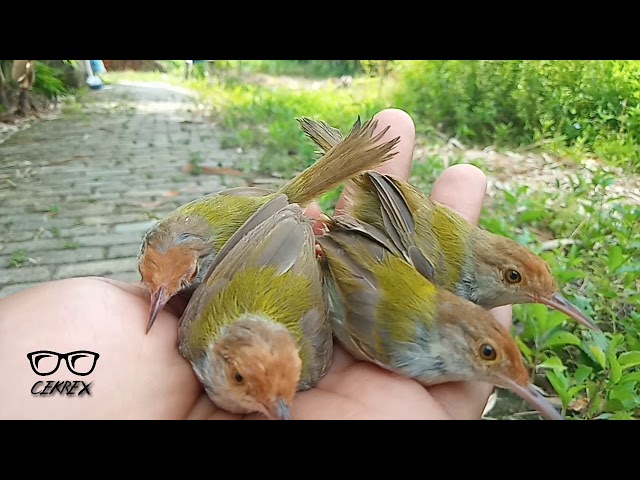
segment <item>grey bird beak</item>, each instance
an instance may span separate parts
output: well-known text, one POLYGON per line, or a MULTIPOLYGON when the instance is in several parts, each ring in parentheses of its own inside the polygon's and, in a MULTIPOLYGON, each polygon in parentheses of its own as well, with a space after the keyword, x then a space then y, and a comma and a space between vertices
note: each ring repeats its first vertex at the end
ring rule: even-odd
POLYGON ((165 306, 169 299, 166 290, 162 287, 156 291, 151 294, 150 312, 149 321, 147 327, 146 333, 148 334, 160 310, 165 306))
POLYGON ((272 407, 268 410, 271 417, 275 419, 284 420, 291 420, 291 416, 290 407, 284 399, 280 398, 274 402, 272 407))
POLYGON ((560 311, 584 326, 590 329, 599 332, 603 331, 588 317, 572 304, 565 299, 561 294, 556 293, 548 297, 533 297, 534 302, 543 304, 560 311))
POLYGON ((501 376, 500 381, 505 388, 507 388, 522 398, 540 413, 546 420, 564 420, 564 418, 545 397, 538 392, 532 384, 525 387, 521 386, 511 379, 501 376))

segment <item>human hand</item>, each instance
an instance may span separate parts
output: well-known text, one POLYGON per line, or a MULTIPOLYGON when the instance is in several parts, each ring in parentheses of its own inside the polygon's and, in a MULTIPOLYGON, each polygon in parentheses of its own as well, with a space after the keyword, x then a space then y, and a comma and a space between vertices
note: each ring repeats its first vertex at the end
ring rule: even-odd
MULTIPOLYGON (((265 418, 259 415, 232 415, 216 407, 205 394, 188 363, 178 352, 177 326, 186 301, 175 297, 159 315, 152 331, 145 335, 148 312, 148 294, 141 285, 93 277, 55 281, 26 290, 0 300, 0 375, 16 387, 4 390, 0 404, 0 418, 67 418, 200 419, 265 418), (25 353, 43 348, 60 351, 87 349, 100 353, 100 359, 89 380, 94 384, 92 397, 76 402, 60 396, 44 399, 30 395, 30 387, 37 379, 26 362, 25 353)), ((453 383, 424 388, 415 381, 387 372, 371 364, 356 361, 336 344, 333 362, 328 373, 315 388, 297 395, 292 408, 293 419, 479 419, 493 386, 474 382, 453 383)), ((449 206, 474 223, 478 222, 486 187, 485 174, 471 165, 457 165, 446 170, 434 185, 431 198, 449 206)), ((407 114, 398 110, 385 110, 378 115, 381 125, 391 125, 385 140, 401 135, 398 156, 378 170, 407 180, 410 172, 415 138, 414 124, 407 114)), ((511 306, 494 309, 494 315, 507 328, 511 323, 511 306)), ((320 212, 316 205, 306 211, 315 219, 320 212)))

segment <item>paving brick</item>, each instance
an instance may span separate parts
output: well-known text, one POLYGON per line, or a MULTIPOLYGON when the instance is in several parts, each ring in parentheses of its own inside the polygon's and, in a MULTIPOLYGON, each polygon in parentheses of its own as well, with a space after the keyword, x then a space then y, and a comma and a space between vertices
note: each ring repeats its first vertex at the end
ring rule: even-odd
POLYGON ((96 188, 96 193, 119 193, 127 191, 130 187, 122 183, 104 183, 97 187, 96 188))
POLYGON ((33 282, 31 283, 23 283, 10 285, 0 288, 0 298, 6 297, 12 294, 41 284, 43 282, 33 282))
POLYGON ((79 220, 72 218, 52 218, 44 217, 41 222, 33 221, 26 222, 20 221, 12 224, 12 230, 19 231, 31 231, 35 232, 42 228, 46 230, 50 230, 53 228, 67 228, 78 225, 79 220))
POLYGON ((141 242, 138 242, 125 245, 118 245, 110 247, 107 253, 107 258, 122 258, 126 257, 131 258, 137 258, 140 251, 141 242))
POLYGON ((74 240, 81 246, 104 246, 119 245, 138 242, 142 240, 143 235, 138 232, 125 232, 121 233, 113 233, 105 235, 78 237, 74 240))
POLYGON ((120 273, 133 272, 137 271, 137 266, 135 261, 130 258, 124 258, 120 259, 115 259, 77 263, 60 266, 54 274, 53 279, 57 279, 82 276, 108 276, 115 273, 120 273))
POLYGON ((152 221, 133 223, 128 223, 118 224, 113 227, 114 233, 131 232, 138 232, 143 233, 150 229, 157 221, 152 221))
POLYGON ((10 230, 7 232, 0 232, 0 255, 2 252, 3 243, 16 242, 20 242, 34 239, 35 232, 29 231, 14 231, 10 230))
POLYGON ((81 220, 84 225, 112 225, 122 223, 135 222, 144 220, 148 220, 148 215, 141 213, 132 213, 130 214, 124 214, 110 215, 98 216, 86 217, 81 220))
POLYGON ((66 238, 69 237, 90 236, 93 235, 106 234, 111 231, 112 228, 111 225, 89 225, 87 226, 76 226, 69 228, 59 229, 60 237, 66 238))
POLYGON ((64 204, 60 205, 60 210, 56 218, 79 217, 91 217, 113 213, 116 206, 105 203, 98 204, 97 201, 94 205, 89 203, 70 205, 64 204))
POLYGON ((19 268, 5 268, 0 271, 0 285, 45 281, 50 279, 52 274, 52 268, 45 266, 23 266, 19 268))
POLYGON ((24 212, 31 211, 31 206, 38 205, 48 205, 55 204, 61 201, 63 194, 54 195, 48 194, 44 195, 37 191, 33 191, 30 189, 24 189, 15 197, 9 197, 2 199, 1 203, 3 207, 20 207, 25 208, 24 212))
POLYGON ((108 275, 108 278, 125 282, 139 283, 141 279, 140 275, 137 270, 134 272, 128 272, 116 273, 108 275))
POLYGON ((61 250, 55 250, 47 252, 38 253, 32 256, 36 259, 38 265, 50 265, 65 264, 95 260, 101 260, 105 258, 106 250, 104 247, 89 247, 85 248, 72 248, 61 250))
POLYGON ((50 250, 61 249, 63 242, 59 239, 38 239, 36 240, 30 240, 17 242, 5 243, 1 252, 3 255, 15 253, 18 250, 24 249, 28 253, 41 250, 50 250))

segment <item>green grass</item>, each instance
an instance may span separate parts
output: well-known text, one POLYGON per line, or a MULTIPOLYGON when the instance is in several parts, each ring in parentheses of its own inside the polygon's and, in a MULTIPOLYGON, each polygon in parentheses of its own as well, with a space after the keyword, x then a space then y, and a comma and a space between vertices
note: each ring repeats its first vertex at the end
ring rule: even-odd
POLYGON ((355 82, 353 89, 342 89, 331 85, 318 91, 300 90, 244 84, 231 77, 228 82, 209 84, 205 81, 194 81, 186 83, 201 94, 201 100, 214 108, 214 117, 227 132, 221 147, 226 148, 259 148, 262 152, 257 164, 250 167, 257 172, 264 174, 276 172, 284 176, 290 176, 312 164, 317 158, 317 148, 305 138, 295 117, 306 116, 322 119, 342 129, 349 129, 359 114, 364 120, 390 104, 386 103, 384 95, 378 96, 378 81, 363 78, 355 82))
POLYGON ((19 268, 28 260, 28 256, 27 251, 23 249, 19 249, 14 252, 11 256, 9 264, 9 268, 19 268))
POLYGON ((62 249, 68 250, 72 250, 77 249, 80 247, 80 244, 77 242, 71 240, 67 240, 63 242, 62 249))
MULTIPOLYGON (((587 331, 563 315, 540 305, 519 305, 514 307, 514 334, 528 364, 550 382, 547 388, 561 397, 568 416, 581 419, 602 418, 620 419, 637 418, 640 411, 640 274, 640 208, 613 196, 606 196, 602 193, 615 179, 612 173, 601 169, 588 184, 581 177, 578 164, 571 188, 544 194, 512 181, 486 205, 481 218, 481 225, 491 231, 514 239, 528 246, 549 262, 565 296, 594 319, 606 333, 598 335, 587 331), (541 234, 546 238, 571 239, 572 244, 541 252, 541 234)), ((351 89, 342 89, 329 85, 318 91, 242 84, 232 77, 226 82, 193 81, 187 84, 201 94, 201 100, 212 107, 214 118, 225 131, 223 145, 228 148, 256 148, 263 153, 257 163, 247 167, 263 173, 277 172, 288 178, 317 159, 316 148, 302 133, 294 117, 303 115, 323 120, 346 132, 359 114, 365 120, 381 109, 398 105, 390 100, 394 87, 397 96, 398 86, 390 80, 380 95, 378 80, 357 78, 351 89)), ((413 164, 410 181, 427 193, 444 168, 443 159, 433 156, 413 164)), ((337 189, 322 197, 320 204, 330 214, 341 190, 337 189)), ((138 79, 159 78, 172 83, 186 85, 179 77, 137 74, 138 79)), ((488 135, 491 140, 500 131, 502 140, 508 140, 510 131, 497 129, 488 135)), ((491 164, 479 159, 475 164, 490 176, 491 164)), ((557 151, 558 143, 541 144, 542 150, 557 151)), ((593 85, 590 95, 597 100, 597 88, 593 85)), ((491 120, 489 110, 477 110, 491 120)), ((521 141, 514 132, 512 144, 521 141)), ((584 106, 581 115, 591 116, 584 106)), ((535 134, 529 141, 539 140, 535 134)))
POLYGON ((360 72, 360 70, 354 61, 341 61, 311 60, 307 61, 291 60, 274 61, 272 60, 260 60, 246 61, 241 62, 235 61, 230 62, 229 68, 243 71, 263 73, 274 75, 301 76, 311 78, 339 77, 343 75, 354 75, 360 72))

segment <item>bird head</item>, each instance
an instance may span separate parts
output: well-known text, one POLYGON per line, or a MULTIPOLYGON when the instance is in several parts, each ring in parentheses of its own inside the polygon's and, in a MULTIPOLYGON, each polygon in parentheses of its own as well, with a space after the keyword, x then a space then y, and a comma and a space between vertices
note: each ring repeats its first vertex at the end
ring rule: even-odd
POLYGON ((200 256, 199 250, 183 244, 172 245, 166 248, 160 248, 152 243, 147 246, 140 257, 139 269, 143 281, 150 293, 150 303, 149 320, 147 328, 148 333, 156 319, 157 315, 171 298, 179 292, 192 286, 198 277, 200 266, 199 262, 200 256))
POLYGON ((477 302, 488 308, 510 304, 541 303, 562 312, 589 329, 600 331, 593 321, 561 295, 548 263, 524 246, 508 238, 477 229, 475 237, 475 264, 474 285, 470 287, 477 302))
POLYGON ((258 319, 248 318, 229 326, 223 337, 214 344, 213 351, 206 360, 208 364, 198 373, 212 400, 219 405, 232 405, 251 412, 259 412, 271 419, 291 419, 290 409, 296 393, 301 373, 302 365, 297 346, 293 338, 286 329, 278 325, 268 324, 258 319))
POLYGON ((500 325, 490 312, 479 306, 455 296, 449 292, 441 291, 439 303, 439 323, 442 327, 444 335, 450 344, 449 348, 457 352, 456 361, 448 368, 457 370, 461 377, 472 378, 508 389, 522 398, 548 419, 563 419, 547 399, 541 395, 532 384, 520 351, 509 331, 500 325))

